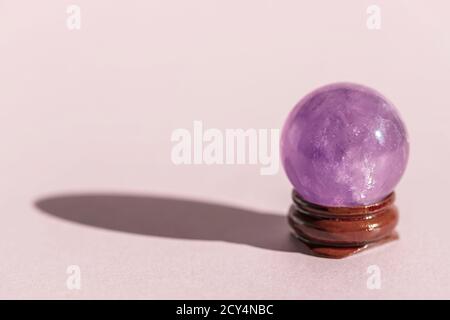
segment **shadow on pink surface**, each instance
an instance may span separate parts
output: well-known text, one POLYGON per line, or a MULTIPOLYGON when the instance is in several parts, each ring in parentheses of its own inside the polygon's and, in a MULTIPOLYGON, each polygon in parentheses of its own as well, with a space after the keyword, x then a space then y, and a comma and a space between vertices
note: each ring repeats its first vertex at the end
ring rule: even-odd
POLYGON ((94 227, 136 234, 179 239, 218 241, 249 245, 254 247, 285 252, 298 252, 307 253, 304 245, 290 235, 286 216, 277 214, 267 214, 216 204, 181 199, 134 195, 106 194, 75 194, 71 195, 60 195, 37 200, 35 205, 43 212, 62 219, 94 227))

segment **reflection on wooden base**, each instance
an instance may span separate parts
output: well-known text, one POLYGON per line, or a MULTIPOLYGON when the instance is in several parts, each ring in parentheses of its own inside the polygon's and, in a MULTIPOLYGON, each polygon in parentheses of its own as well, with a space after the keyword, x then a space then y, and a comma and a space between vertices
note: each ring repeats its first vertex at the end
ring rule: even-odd
POLYGON ((394 229, 398 221, 398 211, 394 203, 396 194, 392 193, 379 202, 368 206, 348 207, 327 207, 314 204, 303 199, 294 191, 292 195, 294 204, 290 208, 288 216, 288 221, 296 237, 303 242, 314 255, 331 258, 343 258, 361 251, 399 238, 394 229))

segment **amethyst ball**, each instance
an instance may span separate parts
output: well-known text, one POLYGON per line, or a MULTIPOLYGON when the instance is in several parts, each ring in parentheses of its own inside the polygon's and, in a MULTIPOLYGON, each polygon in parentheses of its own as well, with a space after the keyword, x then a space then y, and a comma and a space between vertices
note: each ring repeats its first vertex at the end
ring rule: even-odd
POLYGON ((338 83, 322 87, 305 96, 294 108, 289 115, 283 127, 281 138, 281 156, 284 169, 290 181, 299 195, 309 202, 325 206, 340 207, 350 207, 373 204, 381 200, 391 193, 405 171, 409 153, 409 146, 406 128, 393 104, 375 90, 361 85, 346 83, 338 83))

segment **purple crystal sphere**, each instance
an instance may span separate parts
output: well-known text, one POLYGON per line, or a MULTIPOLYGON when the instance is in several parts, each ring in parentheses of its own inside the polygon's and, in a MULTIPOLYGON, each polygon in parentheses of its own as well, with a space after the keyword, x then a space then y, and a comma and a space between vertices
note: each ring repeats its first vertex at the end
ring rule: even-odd
POLYGON ((409 153, 409 145, 406 129, 394 106, 378 92, 365 86, 347 83, 338 83, 319 88, 306 96, 292 110, 283 128, 281 139, 281 154, 283 166, 289 179, 300 196, 310 202, 326 206, 347 207, 372 204, 381 200, 394 190, 405 170, 409 153))

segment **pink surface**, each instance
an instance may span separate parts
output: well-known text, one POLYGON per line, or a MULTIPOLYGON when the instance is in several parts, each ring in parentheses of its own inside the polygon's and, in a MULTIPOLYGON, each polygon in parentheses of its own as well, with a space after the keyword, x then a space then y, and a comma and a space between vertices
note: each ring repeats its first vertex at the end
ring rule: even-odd
MULTIPOLYGON (((1 145, 0 176, 1 207, 0 242, 0 298, 324 298, 450 298, 450 214, 444 205, 450 185, 450 135, 448 130, 450 67, 449 6, 447 1, 377 1, 382 10, 382 29, 374 31, 366 28, 366 9, 373 1, 270 1, 201 1, 75 1, 82 9, 82 29, 70 32, 66 27, 66 7, 73 1, 42 1, 0 1, 0 141, 1 145), (280 128, 292 106, 305 94, 319 85, 337 81, 352 81, 374 87, 395 103, 409 129, 411 152, 407 171, 396 191, 401 212, 400 241, 342 260, 328 260, 296 253, 284 227, 285 214, 290 203, 290 186, 282 170, 275 176, 261 176, 257 165, 217 166, 175 166, 170 160, 170 133, 177 128, 192 128, 193 120, 201 120, 209 128, 280 128), (102 202, 89 224, 80 224, 46 214, 35 206, 36 201, 76 194, 110 196, 110 201, 102 202), (75 264, 81 267, 82 290, 66 289, 66 267, 75 264), (368 266, 377 265, 381 272, 381 289, 367 289, 368 266), (188 224, 170 222, 185 218, 188 224), (182 199, 200 202, 181 202, 172 199, 182 199), (228 225, 227 234, 219 226, 228 225)), ((74 205, 65 202, 56 215, 81 214, 74 205)))

